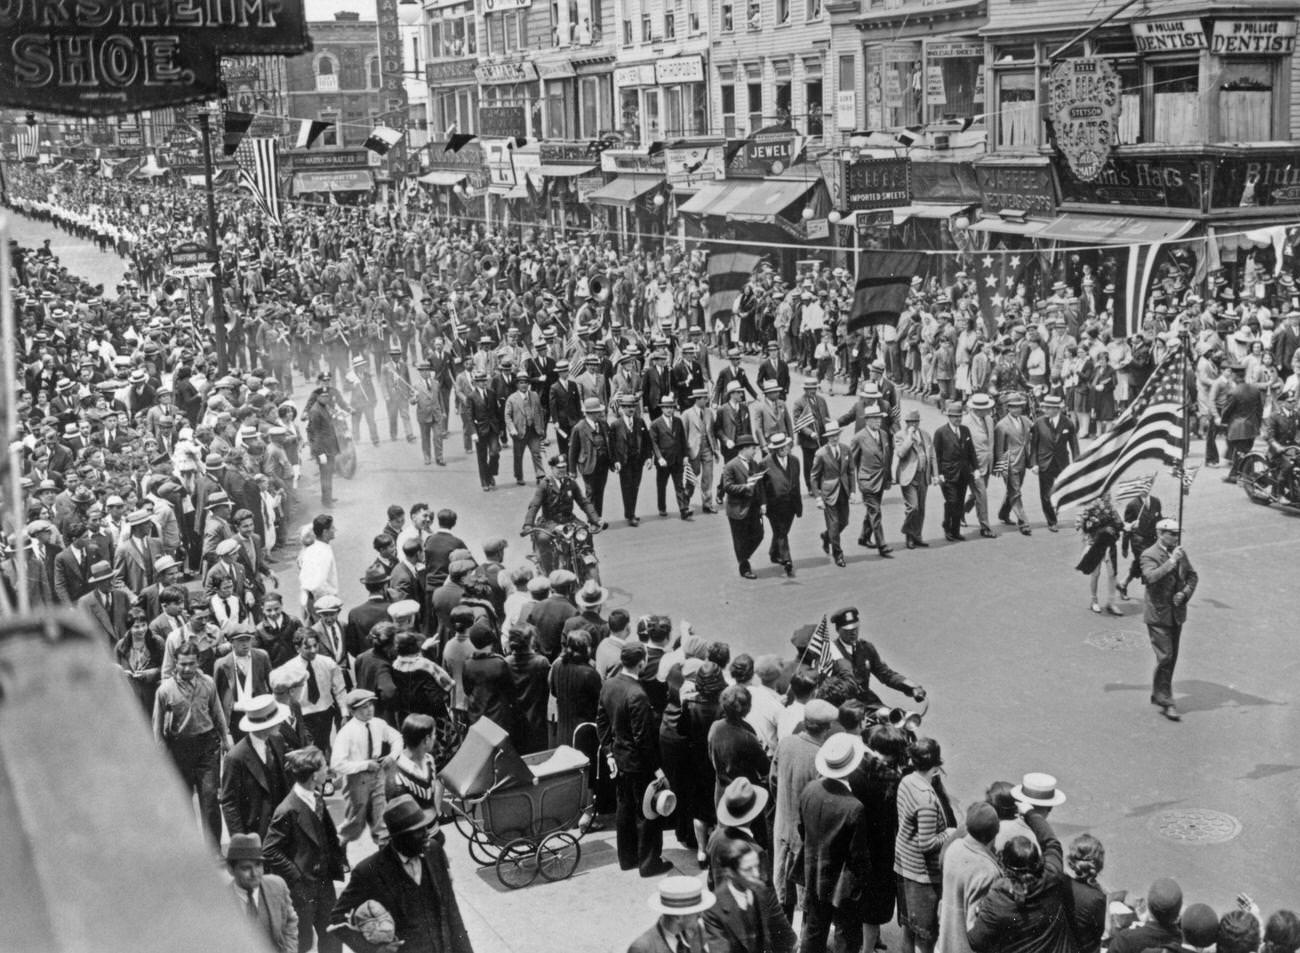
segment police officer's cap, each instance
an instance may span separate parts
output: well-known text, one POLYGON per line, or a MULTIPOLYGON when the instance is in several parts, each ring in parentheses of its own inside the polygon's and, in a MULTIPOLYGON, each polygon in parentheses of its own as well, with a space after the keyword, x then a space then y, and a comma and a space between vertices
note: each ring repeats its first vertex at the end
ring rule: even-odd
POLYGON ((847 607, 838 610, 830 616, 830 622, 838 628, 856 628, 859 624, 860 617, 858 609, 854 607, 847 607))

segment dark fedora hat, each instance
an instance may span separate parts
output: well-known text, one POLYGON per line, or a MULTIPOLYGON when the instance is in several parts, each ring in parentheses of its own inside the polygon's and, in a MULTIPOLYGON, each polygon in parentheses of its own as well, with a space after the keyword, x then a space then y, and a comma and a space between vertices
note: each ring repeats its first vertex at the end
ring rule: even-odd
POLYGON ((410 795, 401 795, 389 801, 383 816, 384 822, 390 836, 429 827, 435 822, 436 816, 433 811, 420 808, 416 801, 410 795))

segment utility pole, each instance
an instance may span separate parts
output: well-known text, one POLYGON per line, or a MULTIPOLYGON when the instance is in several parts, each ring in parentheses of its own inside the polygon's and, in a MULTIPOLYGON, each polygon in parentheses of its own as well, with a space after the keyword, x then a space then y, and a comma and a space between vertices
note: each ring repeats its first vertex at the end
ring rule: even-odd
POLYGON ((226 334, 223 294, 222 265, 218 241, 213 178, 214 178, 211 148, 210 117, 209 109, 203 108, 197 115, 201 130, 205 177, 205 188, 207 212, 207 228, 208 244, 213 256, 213 275, 211 279, 212 307, 219 376, 226 376, 228 369, 226 334))

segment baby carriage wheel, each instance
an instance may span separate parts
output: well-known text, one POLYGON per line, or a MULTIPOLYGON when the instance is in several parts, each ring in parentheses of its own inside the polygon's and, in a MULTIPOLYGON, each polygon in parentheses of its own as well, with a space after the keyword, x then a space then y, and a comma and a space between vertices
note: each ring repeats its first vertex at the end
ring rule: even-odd
POLYGON ((469 837, 468 846, 470 857, 481 867, 491 866, 498 861, 500 854, 499 846, 494 845, 482 831, 474 830, 469 837))
POLYGON ((496 861, 496 870, 499 881, 505 886, 511 889, 518 889, 530 885, 538 877, 539 869, 536 848, 533 842, 526 838, 521 837, 509 842, 501 851, 496 861))
POLYGON ((547 837, 537 846, 537 861, 541 875, 545 880, 553 882, 566 879, 572 875, 581 859, 581 846, 577 838, 566 832, 558 832, 547 837))

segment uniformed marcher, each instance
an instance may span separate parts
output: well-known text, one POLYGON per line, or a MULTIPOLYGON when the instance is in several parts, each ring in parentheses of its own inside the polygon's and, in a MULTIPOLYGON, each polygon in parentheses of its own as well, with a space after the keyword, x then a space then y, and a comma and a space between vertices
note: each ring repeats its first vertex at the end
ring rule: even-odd
POLYGON ((558 567, 558 555, 554 544, 548 534, 554 532, 557 526, 571 522, 575 519, 574 508, 575 504, 582 510, 594 532, 608 527, 583 492, 581 486, 570 476, 564 456, 555 453, 548 461, 550 472, 539 484, 526 513, 520 536, 533 535, 534 547, 538 555, 541 571, 547 575, 558 567), (547 534, 533 532, 543 529, 547 534))
POLYGON ((1182 628, 1186 618, 1186 607, 1200 580, 1180 544, 1180 525, 1175 519, 1163 519, 1157 525, 1157 541, 1142 553, 1141 562, 1143 581, 1146 588, 1146 605, 1144 619, 1156 659, 1150 703, 1161 708, 1162 715, 1173 721, 1181 720, 1172 692, 1172 679, 1179 653, 1182 628))
POLYGON ((853 679, 857 687, 858 696, 869 709, 883 708, 883 703, 869 685, 873 674, 883 685, 910 696, 915 702, 924 702, 927 692, 918 684, 885 664, 874 644, 859 638, 860 614, 856 607, 846 607, 830 615, 830 621, 837 632, 830 645, 835 674, 853 679))
POLYGON ((825 443, 813 457, 810 482, 815 492, 819 494, 826 528, 820 535, 823 551, 831 555, 836 565, 842 568, 846 566, 841 543, 841 536, 849 521, 849 511, 854 482, 853 470, 848 458, 848 451, 839 442, 840 426, 831 419, 822 434, 825 443))
POLYGON ((721 481, 721 489, 726 502, 726 510, 740 576, 749 579, 755 579, 749 560, 763 540, 764 534, 762 520, 764 468, 755 464, 758 448, 757 441, 749 434, 739 434, 734 442, 738 454, 724 466, 721 481))

